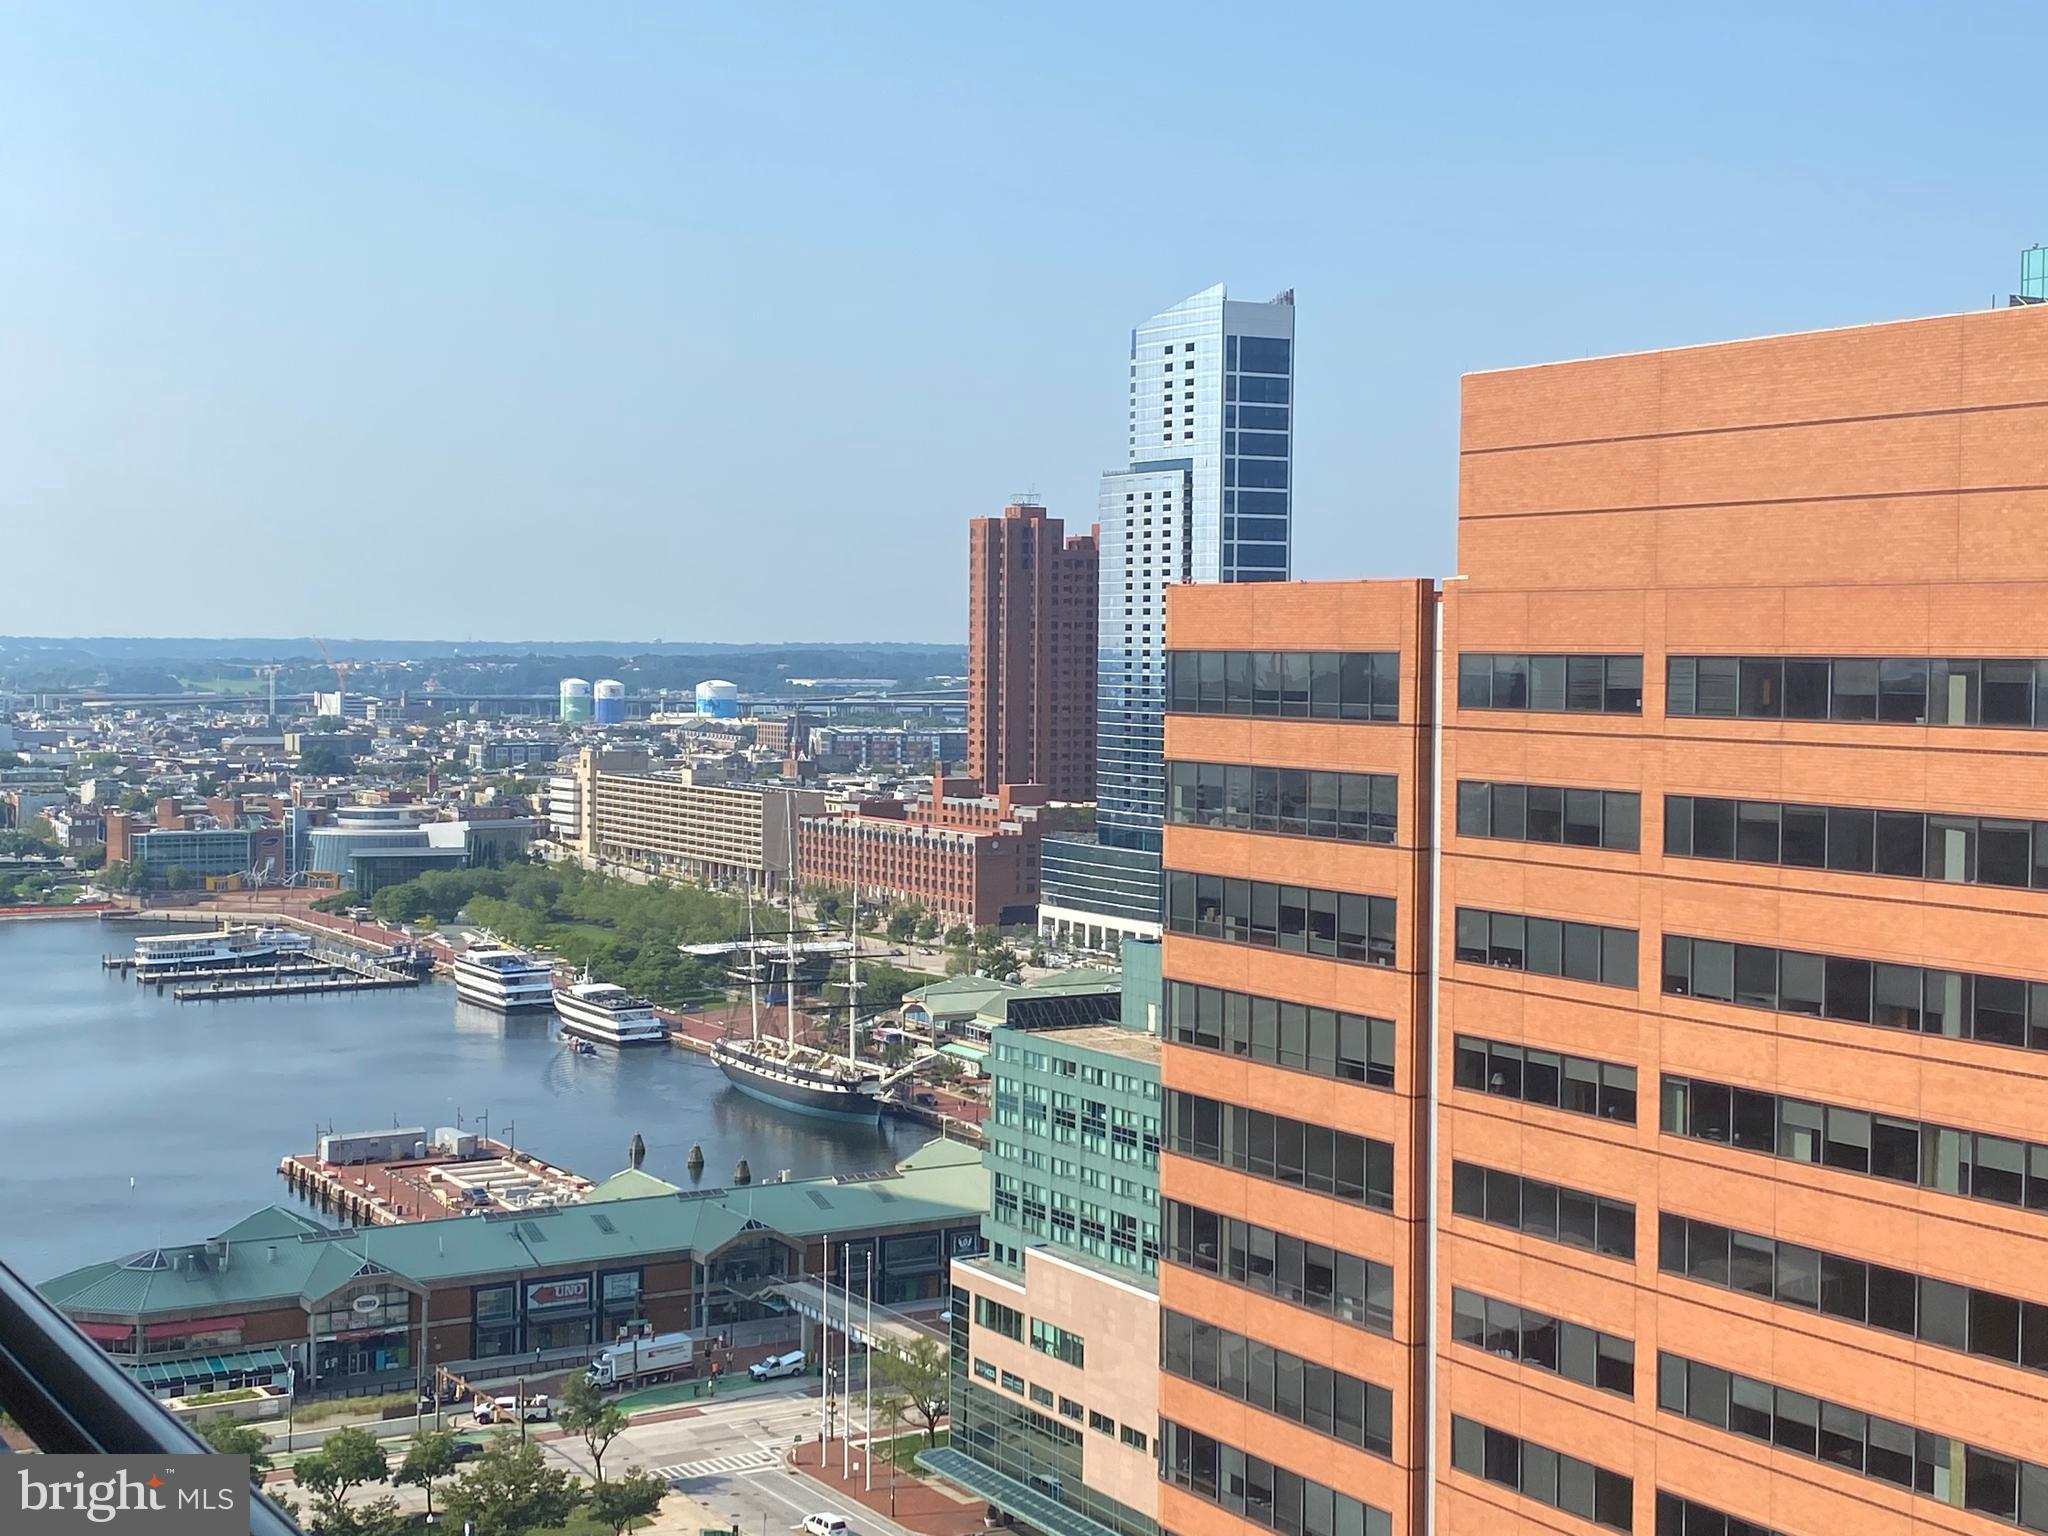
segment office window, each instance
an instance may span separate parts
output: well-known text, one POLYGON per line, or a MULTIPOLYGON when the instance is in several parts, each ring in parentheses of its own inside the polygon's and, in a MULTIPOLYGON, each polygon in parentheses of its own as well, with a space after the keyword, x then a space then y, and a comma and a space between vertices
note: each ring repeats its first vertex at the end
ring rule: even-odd
POLYGON ((1163 1212, 1168 1260, 1241 1287, 1269 1295, 1375 1333, 1390 1334, 1393 1320, 1393 1274, 1390 1266, 1178 1202, 1167 1201, 1163 1212))
POLYGON ((1890 1029, 1916 1031, 2022 1049, 2048 1050, 2048 984, 1994 976, 1965 974, 1845 956, 1821 955, 1669 934, 1663 940, 1660 987, 1666 995, 1696 998, 1785 1013, 1807 1014, 1890 1029))
POLYGON ((1174 981, 1166 985, 1164 1033, 1174 1042, 1369 1086, 1392 1087, 1394 1080, 1394 1022, 1174 981))
POLYGON ((1635 1207, 1630 1203, 1468 1163, 1456 1162, 1453 1167, 1453 1211, 1486 1223, 1609 1256, 1633 1261, 1635 1253, 1635 1207))
POLYGON ((1633 1397, 1633 1342, 1529 1308, 1462 1289, 1453 1289, 1453 1338, 1490 1354, 1563 1376, 1582 1385, 1626 1397, 1633 1397))
POLYGON ((1553 1508, 1612 1530, 1627 1532, 1633 1529, 1633 1479, 1456 1414, 1452 1415, 1452 1464, 1455 1470, 1501 1486, 1553 1508))
POLYGON ((1667 657, 1666 715, 1838 721, 1856 723, 2023 728, 2048 727, 2048 666, 2035 659, 1667 657))
POLYGON ((1454 1083, 1461 1088, 1606 1119, 1633 1122, 1636 1114, 1636 1075, 1633 1067, 1461 1035, 1455 1041, 1454 1083))
POLYGON ((1660 1082, 1660 1125, 1664 1133, 1733 1146, 1730 1111, 1736 1095, 1747 1095, 1745 1102, 1776 1110, 1777 1132, 1775 1148, 1748 1147, 1790 1160, 1828 1166, 1997 1204, 2048 1211, 2048 1146, 1768 1094, 1666 1073, 1660 1082))
MULTIPOLYGON (((1166 655, 1168 712, 1395 722, 1399 717, 1400 653, 1172 651, 1166 655)), ((1284 477, 1284 463, 1270 467, 1284 477)))
POLYGON ((1456 790, 1457 831, 1464 836, 1634 851, 1639 845, 1640 797, 1632 792, 1460 780, 1456 790))
POLYGON ((1392 775, 1358 774, 1175 761, 1166 765, 1167 820, 1173 823, 1281 833, 1335 840, 1393 844, 1396 834, 1397 778, 1392 775))
POLYGON ((1211 1324, 1168 1310, 1161 1312, 1161 1369, 1379 1456, 1392 1456, 1392 1396, 1390 1390, 1211 1324))
POLYGON ((1462 708, 1524 711, 1641 714, 1642 663, 1640 655, 1577 656, 1477 653, 1460 654, 1458 703, 1462 708))
POLYGON ((1165 873, 1166 925, 1170 932, 1375 965, 1395 964, 1395 903, 1392 897, 1333 892, 1170 870, 1165 873))
POLYGON ((1454 920, 1454 958, 1459 961, 1620 987, 1637 985, 1637 931, 1549 918, 1458 908, 1454 920))
MULTIPOLYGON (((1945 1508, 1958 1507, 2035 1531, 2048 1530, 2048 1497, 2048 1470, 2007 1454, 1978 1447, 1954 1437, 1887 1420, 1854 1407, 1757 1380, 1669 1353, 1659 1354, 1659 1409, 1694 1422, 1735 1433, 1925 1497, 1945 1508), (1949 1480, 1959 1470, 1962 1475, 1959 1491, 1949 1480)), ((1665 1505, 1660 1494, 1659 1533, 1664 1533, 1665 1505)), ((1706 1526, 1720 1536, 1722 1526, 1706 1526)))
POLYGON ((1379 1209, 1392 1209, 1393 1147, 1387 1143, 1185 1093, 1167 1093, 1167 1147, 1169 1151, 1379 1209))

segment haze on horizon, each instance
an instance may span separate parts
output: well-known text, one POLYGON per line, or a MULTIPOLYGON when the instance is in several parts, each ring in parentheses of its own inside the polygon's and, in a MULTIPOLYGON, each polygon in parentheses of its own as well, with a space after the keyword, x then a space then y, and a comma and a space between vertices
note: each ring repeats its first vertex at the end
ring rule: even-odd
POLYGON ((0 468, 1 628, 18 635, 679 636, 725 641, 960 641, 965 623, 965 521, 1030 490, 1073 527, 1094 521, 1097 474, 1124 456, 1126 337, 1134 321, 1216 281, 1253 300, 1292 286, 1300 309, 1295 574, 1318 579, 1451 570, 1459 375, 1466 371, 1982 307, 2011 289, 2018 250, 2048 236, 2048 218, 2024 146, 2048 14, 2022 5, 1529 9, 1488 3, 1416 15, 1319 6, 806 7, 75 5, 39 0, 0 20, 0 468))

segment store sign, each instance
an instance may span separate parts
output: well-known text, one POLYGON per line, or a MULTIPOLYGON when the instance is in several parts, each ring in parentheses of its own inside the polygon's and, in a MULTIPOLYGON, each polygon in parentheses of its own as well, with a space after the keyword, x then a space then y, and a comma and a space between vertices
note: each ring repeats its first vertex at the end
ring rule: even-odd
POLYGON ((638 1271, 606 1274, 603 1278, 603 1296, 606 1303, 636 1299, 640 1292, 640 1275, 638 1271))
POLYGON ((975 1229, 958 1229, 951 1234, 951 1248, 954 1256, 972 1256, 979 1252, 979 1232, 975 1229))
POLYGON ((351 1305, 355 1312, 362 1314, 376 1313, 382 1310, 383 1302, 380 1296, 374 1294, 358 1295, 351 1305))
POLYGON ((591 1282, 587 1276, 537 1282, 528 1286, 526 1292, 526 1306, 529 1311, 554 1310, 574 1307, 587 1308, 591 1301, 591 1282))

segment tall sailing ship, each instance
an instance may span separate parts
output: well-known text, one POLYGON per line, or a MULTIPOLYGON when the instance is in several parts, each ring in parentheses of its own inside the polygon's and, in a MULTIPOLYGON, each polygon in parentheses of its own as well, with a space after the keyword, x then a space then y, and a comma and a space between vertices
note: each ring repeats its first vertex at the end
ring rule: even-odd
POLYGON ((789 887, 789 928, 781 960, 784 972, 787 1031, 783 1039, 761 1032, 759 994, 769 960, 755 940, 751 895, 749 899, 749 932, 742 965, 735 967, 734 976, 748 985, 752 1028, 748 1037, 732 1036, 713 1042, 712 1055, 729 1082, 743 1093, 772 1106, 812 1116, 878 1124, 885 1076, 879 1066, 860 1060, 857 1054, 858 951, 857 892, 852 927, 853 947, 849 958, 847 1044, 845 1055, 797 1042, 795 997, 798 974, 794 870, 789 887))

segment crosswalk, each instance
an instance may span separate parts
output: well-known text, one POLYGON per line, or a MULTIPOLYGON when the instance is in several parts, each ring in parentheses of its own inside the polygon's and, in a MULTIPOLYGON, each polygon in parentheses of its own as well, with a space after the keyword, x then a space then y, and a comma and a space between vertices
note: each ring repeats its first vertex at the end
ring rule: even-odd
POLYGON ((753 1450, 655 1468, 657 1475, 672 1483, 722 1475, 734 1475, 763 1470, 778 1465, 781 1459, 780 1454, 772 1450, 753 1450))

